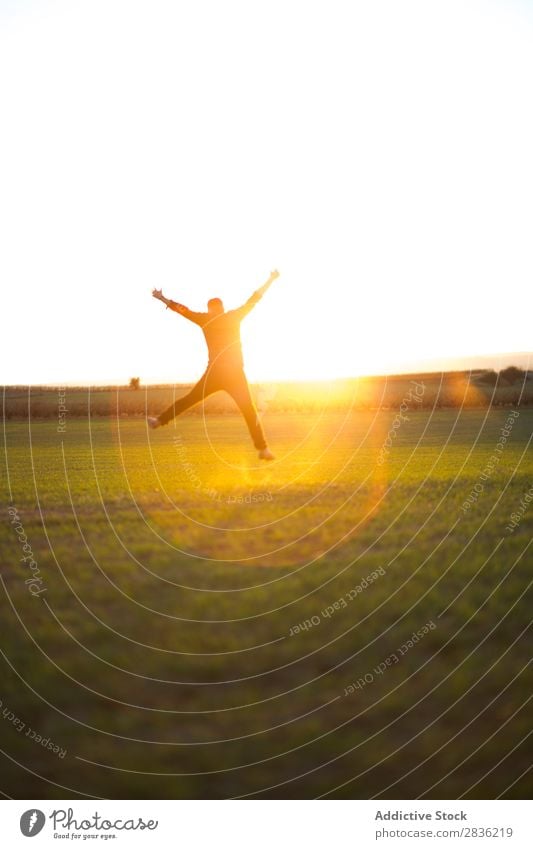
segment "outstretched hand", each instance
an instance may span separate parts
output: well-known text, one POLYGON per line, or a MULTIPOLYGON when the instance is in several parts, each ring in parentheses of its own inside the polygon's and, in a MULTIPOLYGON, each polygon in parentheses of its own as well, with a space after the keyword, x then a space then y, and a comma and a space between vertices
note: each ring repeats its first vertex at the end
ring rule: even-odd
POLYGON ((164 301, 165 297, 163 296, 162 289, 157 290, 155 287, 152 291, 152 296, 157 299, 164 301))
POLYGON ((275 270, 271 272, 270 276, 270 280, 273 281, 279 277, 280 275, 279 271, 275 270))

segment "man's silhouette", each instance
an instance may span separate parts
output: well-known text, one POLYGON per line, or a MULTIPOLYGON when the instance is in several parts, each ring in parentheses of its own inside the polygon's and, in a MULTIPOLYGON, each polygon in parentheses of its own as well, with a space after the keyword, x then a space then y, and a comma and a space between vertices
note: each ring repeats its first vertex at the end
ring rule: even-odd
POLYGON ((273 460, 273 456, 267 445, 261 424, 254 406, 244 369, 240 333, 240 324, 242 320, 258 302, 280 273, 274 270, 265 284, 261 287, 239 308, 225 312, 222 301, 218 298, 209 299, 207 313, 195 312, 180 304, 166 298, 160 290, 153 289, 152 296, 166 304, 168 308, 182 315, 202 328, 208 348, 209 360, 206 370, 198 382, 189 393, 179 399, 157 417, 148 417, 148 423, 153 429, 166 424, 175 417, 216 391, 225 390, 233 398, 244 417, 254 444, 258 450, 260 459, 273 460))

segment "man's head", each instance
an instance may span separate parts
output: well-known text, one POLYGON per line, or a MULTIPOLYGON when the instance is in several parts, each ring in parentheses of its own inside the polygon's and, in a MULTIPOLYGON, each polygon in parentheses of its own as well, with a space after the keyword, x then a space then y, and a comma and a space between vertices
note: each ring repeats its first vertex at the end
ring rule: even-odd
POLYGON ((218 315, 224 313, 224 308, 222 300, 219 298, 213 298, 208 301, 208 310, 209 314, 214 315, 218 315))

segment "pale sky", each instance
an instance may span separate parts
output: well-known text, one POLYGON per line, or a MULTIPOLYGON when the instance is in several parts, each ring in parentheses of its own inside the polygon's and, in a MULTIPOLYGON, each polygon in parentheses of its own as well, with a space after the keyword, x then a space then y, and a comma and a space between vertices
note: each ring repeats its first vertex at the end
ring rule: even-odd
POLYGON ((335 376, 398 370, 417 359, 530 350, 533 279, 533 19, 527 3, 459 0, 320 1, 180 0, 84 0, 0 2, 0 258, 3 383, 124 382, 136 374, 144 381, 186 381, 199 376, 207 360, 201 331, 150 298, 153 285, 194 309, 204 309, 207 297, 221 296, 227 307, 238 306, 278 267, 282 275, 242 327, 250 380, 335 376))

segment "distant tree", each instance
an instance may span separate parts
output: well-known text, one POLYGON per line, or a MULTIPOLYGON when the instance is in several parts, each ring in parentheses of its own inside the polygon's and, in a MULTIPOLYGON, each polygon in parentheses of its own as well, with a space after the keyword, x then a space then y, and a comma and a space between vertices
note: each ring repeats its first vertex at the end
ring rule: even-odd
POLYGON ((498 379, 497 373, 493 370, 489 370, 477 376, 477 380, 482 383, 489 385, 495 385, 498 379))
POLYGON ((131 389, 138 390, 140 387, 140 377, 132 377, 129 382, 129 386, 131 389))
POLYGON ((525 374, 524 370, 515 366, 510 366, 500 371, 500 377, 510 384, 516 383, 519 380, 523 380, 525 374))

